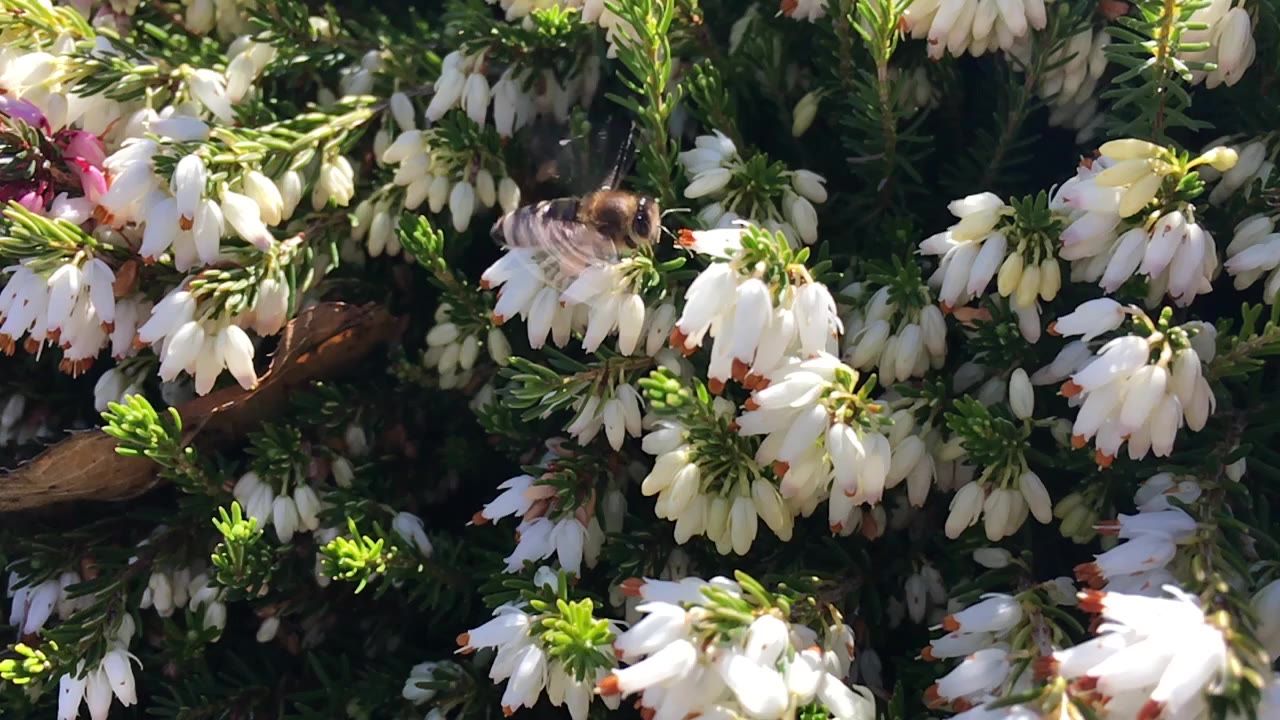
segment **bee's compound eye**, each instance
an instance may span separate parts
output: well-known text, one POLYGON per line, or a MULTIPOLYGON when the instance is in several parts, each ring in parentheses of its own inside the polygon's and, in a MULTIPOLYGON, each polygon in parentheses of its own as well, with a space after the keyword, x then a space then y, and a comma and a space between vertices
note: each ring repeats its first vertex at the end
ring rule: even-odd
POLYGON ((652 219, 649 210, 649 200, 646 198, 641 198, 638 203, 636 213, 633 219, 629 240, 634 244, 647 243, 653 230, 652 223, 652 219))

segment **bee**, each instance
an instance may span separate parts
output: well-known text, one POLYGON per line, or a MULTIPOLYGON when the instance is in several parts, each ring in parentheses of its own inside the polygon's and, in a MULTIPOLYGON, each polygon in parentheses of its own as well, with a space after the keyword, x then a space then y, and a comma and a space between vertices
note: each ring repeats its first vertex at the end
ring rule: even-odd
POLYGON ((495 241, 508 248, 528 248, 540 251, 538 260, 550 283, 563 288, 590 266, 616 262, 621 254, 653 245, 658 241, 662 230, 660 206, 655 199, 617 187, 629 166, 634 149, 633 132, 629 132, 611 172, 596 190, 580 195, 544 200, 525 205, 503 215, 494 225, 491 234, 495 241))

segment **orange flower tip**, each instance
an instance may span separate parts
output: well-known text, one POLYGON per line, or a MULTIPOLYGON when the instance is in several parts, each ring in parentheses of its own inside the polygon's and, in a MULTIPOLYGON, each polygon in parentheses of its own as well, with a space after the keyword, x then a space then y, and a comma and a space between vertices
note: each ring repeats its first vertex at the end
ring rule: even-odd
POLYGON ((1095 462, 1100 469, 1108 469, 1114 463, 1115 456, 1104 453, 1100 450, 1095 450, 1095 462))
POLYGON ((1096 563, 1092 562, 1077 564, 1074 569, 1074 573, 1079 581, 1084 582, 1098 575, 1099 571, 1096 563))
POLYGON ((789 464, 783 461, 774 461, 771 466, 772 469, 776 476, 780 478, 786 475, 789 470, 789 464))
POLYGON ((1077 679, 1076 684, 1079 689, 1085 691, 1089 691, 1093 690, 1098 686, 1099 678, 1087 675, 1077 679))
POLYGON ((505 317, 495 312, 492 316, 492 319, 495 325, 501 326, 505 323, 506 319, 505 317))
POLYGON ((718 395, 722 394, 725 388, 725 383, 723 380, 716 378, 711 378, 708 384, 708 388, 713 395, 718 395))
POLYGON ((780 7, 780 12, 790 17, 798 8, 799 4, 798 0, 781 0, 780 7))
POLYGON ((491 283, 487 280, 481 279, 479 283, 480 289, 484 290, 488 290, 492 287, 491 283))
POLYGON ((616 695, 620 693, 619 681, 616 674, 611 673, 600 680, 597 685, 599 693, 607 696, 616 695))
POLYGON ((1073 449, 1080 449, 1086 446, 1088 440, 1082 435, 1073 435, 1071 439, 1071 445, 1073 449))
POLYGON ((732 363, 731 374, 734 380, 740 383, 746 378, 750 368, 746 363, 739 359, 735 358, 732 363))
POLYGON ((1078 595, 1078 607, 1083 611, 1088 613, 1097 614, 1102 612, 1104 608, 1104 602, 1106 594, 1104 591, 1093 589, 1082 590, 1078 595))
POLYGON ((619 586, 620 590, 624 596, 631 597, 640 597, 642 589, 645 584, 643 579, 636 577, 631 577, 622 581, 619 586))
POLYGON ((742 382, 744 387, 750 390, 756 390, 763 377, 753 372, 749 372, 742 382))
POLYGON ((830 529, 833 534, 840 534, 843 530, 844 526, 843 523, 837 523, 830 525, 830 529))
POLYGON ((1074 397, 1082 392, 1083 388, 1072 380, 1067 380, 1060 388, 1060 395, 1069 398, 1074 397))
POLYGON ((183 231, 190 230, 193 226, 193 219, 185 215, 181 215, 179 219, 179 226, 183 231))
POLYGON ((933 707, 941 703, 942 699, 937 685, 936 683, 929 686, 924 693, 924 698, 928 706, 933 707))
POLYGON ((484 516, 481 511, 478 511, 473 514, 471 521, 471 524, 479 526, 488 524, 489 519, 484 516))
POLYGON ((957 632, 960 628, 960 623, 956 620, 955 616, 950 614, 943 618, 942 627, 948 632, 957 632))
POLYGON ((926 661, 933 662, 939 659, 933 654, 932 645, 927 645, 920 651, 920 658, 926 661))
POLYGON ((1137 716, 1137 720, 1155 720, 1160 717, 1163 710, 1163 703, 1150 698, 1140 709, 1137 716))
POLYGON ((729 431, 736 432, 740 430, 740 427, 735 419, 730 422, 729 427, 729 431))
POLYGON ((1034 659, 1032 665, 1034 674, 1037 679, 1043 680, 1053 676, 1057 673, 1058 662, 1053 656, 1041 656, 1034 659))
POLYGON ((469 640, 470 640, 468 632, 463 632, 456 636, 456 642, 460 648, 464 648, 469 647, 469 640))
POLYGON ((753 411, 759 409, 759 404, 756 400, 754 396, 747 398, 744 404, 745 409, 749 411, 753 411))
POLYGON ((614 649, 615 660, 621 661, 624 657, 624 652, 620 649, 615 646, 614 649))
POLYGON ((971 702, 964 698, 959 698, 952 703, 953 709, 959 712, 963 712, 972 708, 973 706, 971 702))
POLYGON ((502 712, 504 717, 509 717, 514 716, 515 710, 509 706, 504 705, 502 708, 502 712))
POLYGON ((695 244, 696 240, 693 231, 687 228, 682 228, 678 234, 678 243, 684 247, 690 247, 695 244))
POLYGON ((643 720, 653 720, 656 715, 656 709, 649 707, 642 707, 639 713, 642 719, 643 720))
POLYGON ((1046 330, 1049 334, 1056 337, 1060 335, 1056 328, 1056 320, 1052 321, 1047 325, 1046 330))

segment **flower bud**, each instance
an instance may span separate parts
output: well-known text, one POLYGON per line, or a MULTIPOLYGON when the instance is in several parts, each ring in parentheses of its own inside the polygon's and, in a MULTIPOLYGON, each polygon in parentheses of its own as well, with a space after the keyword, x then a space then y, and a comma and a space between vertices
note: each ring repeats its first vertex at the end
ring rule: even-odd
POLYGON ((1034 411, 1034 392, 1026 371, 1020 367, 1013 371, 1009 383, 1009 404, 1015 416, 1019 419, 1025 420, 1030 418, 1034 411))
POLYGON ((793 137, 799 137, 805 133, 812 124, 818 111, 821 97, 817 91, 811 91, 802 97, 797 103, 793 111, 793 121, 791 130, 793 137))

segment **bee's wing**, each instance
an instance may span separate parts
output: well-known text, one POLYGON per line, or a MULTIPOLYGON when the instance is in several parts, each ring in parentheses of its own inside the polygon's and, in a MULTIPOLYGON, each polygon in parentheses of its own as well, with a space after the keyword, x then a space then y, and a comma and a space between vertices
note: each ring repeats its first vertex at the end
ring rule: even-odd
POLYGON ((526 148, 518 154, 520 161, 511 163, 510 168, 526 199, 543 199, 582 194, 601 189, 617 189, 632 167, 635 154, 634 124, 627 118, 611 116, 593 127, 580 117, 577 122, 568 124, 546 119, 539 119, 522 131, 520 139, 526 148))
POLYGON ((494 227, 493 234, 498 241, 509 248, 527 248, 533 251, 533 260, 543 282, 562 291, 589 266, 617 262, 618 254, 613 242, 592 227, 565 216, 563 204, 576 201, 564 199, 555 201, 547 201, 520 208, 503 216, 494 227))

